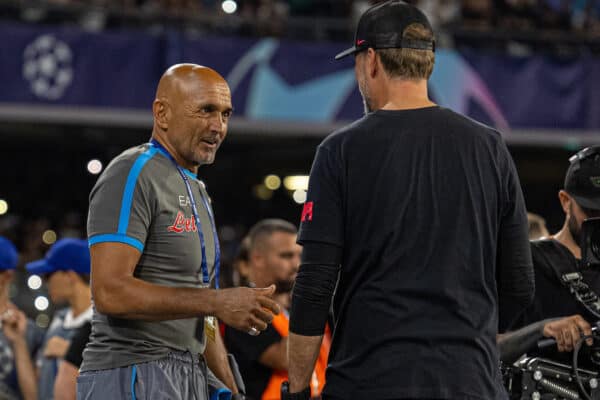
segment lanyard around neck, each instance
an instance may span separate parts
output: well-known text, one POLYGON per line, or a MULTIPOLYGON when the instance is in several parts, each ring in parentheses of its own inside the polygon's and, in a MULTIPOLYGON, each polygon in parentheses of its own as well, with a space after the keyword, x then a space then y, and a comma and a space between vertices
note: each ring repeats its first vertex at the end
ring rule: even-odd
MULTIPOLYGON (((202 258, 201 265, 203 281, 204 284, 210 284, 207 262, 205 241, 201 222, 188 176, 182 167, 178 164, 174 158, 165 148, 162 144, 153 138, 149 144, 155 147, 173 163, 183 180, 190 200, 194 219, 196 223, 197 231, 200 241, 202 258)), ((208 215, 211 226, 214 239, 215 253, 214 269, 215 271, 215 287, 219 289, 220 255, 220 246, 216 230, 216 226, 212 212, 208 202, 200 189, 200 196, 208 215)))

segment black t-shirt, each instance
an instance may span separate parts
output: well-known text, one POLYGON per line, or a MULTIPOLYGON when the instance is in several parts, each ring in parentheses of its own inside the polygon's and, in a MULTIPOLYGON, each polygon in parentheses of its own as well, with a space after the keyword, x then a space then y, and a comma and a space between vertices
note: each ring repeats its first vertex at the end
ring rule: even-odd
POLYGON ((82 355, 86 345, 88 343, 91 330, 91 322, 88 321, 83 325, 77 328, 72 338, 68 349, 65 355, 64 360, 69 362, 75 366, 79 368, 82 362, 82 355))
POLYGON ((256 336, 252 336, 246 333, 226 326, 224 338, 225 345, 228 351, 234 355, 238 364, 246 389, 247 400, 260 400, 272 374, 273 370, 265 366, 258 361, 263 352, 269 347, 274 344, 280 342, 282 338, 272 325, 268 325, 267 329, 256 336))
POLYGON ((500 380, 498 353, 495 341, 498 324, 498 297, 530 299, 533 281, 524 202, 514 164, 498 132, 444 108, 430 107, 414 110, 392 111, 380 110, 370 114, 325 139, 318 148, 311 172, 307 201, 303 210, 299 243, 325 242, 342 248, 341 272, 333 303, 335 326, 324 393, 335 397, 368 399, 417 398, 505 399, 500 380))
MULTIPOLYGON (((558 276, 564 273, 577 271, 581 273, 583 279, 596 294, 600 294, 600 268, 581 268, 579 262, 569 250, 558 241, 551 239, 544 239, 531 242, 531 247, 534 265, 536 293, 533 303, 525 310, 515 328, 525 326, 545 319, 563 317, 579 314, 590 323, 596 320, 574 297, 560 281, 558 276)), ((530 354, 536 354, 569 364, 572 362, 572 353, 558 353, 554 346, 542 351, 531 350, 530 354)), ((588 357, 582 352, 580 356, 582 365, 589 366, 585 361, 588 357)), ((587 347, 583 346, 584 352, 587 353, 587 347)))

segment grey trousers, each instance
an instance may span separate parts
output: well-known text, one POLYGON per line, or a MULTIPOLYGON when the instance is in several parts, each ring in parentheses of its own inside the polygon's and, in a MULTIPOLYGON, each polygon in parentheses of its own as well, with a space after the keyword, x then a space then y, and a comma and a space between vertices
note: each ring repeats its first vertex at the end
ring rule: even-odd
MULTIPOLYGON (((174 352, 162 359, 115 369, 82 372, 77 379, 77 400, 84 400, 191 400, 208 400, 209 396, 207 367, 203 358, 193 357, 190 352, 174 352)), ((210 372, 210 378, 214 378, 210 372)))

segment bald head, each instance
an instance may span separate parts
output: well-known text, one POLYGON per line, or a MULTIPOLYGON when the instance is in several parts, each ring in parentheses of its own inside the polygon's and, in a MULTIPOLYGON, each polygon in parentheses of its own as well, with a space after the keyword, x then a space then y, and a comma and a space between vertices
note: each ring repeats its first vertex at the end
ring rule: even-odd
POLYGON ((180 96, 184 94, 194 87, 199 84, 203 86, 220 85, 227 85, 225 79, 217 72, 213 69, 195 64, 183 63, 185 64, 176 64, 167 69, 160 79, 157 89, 156 96, 157 99, 170 99, 176 96, 180 96))
POLYGON ((223 77, 213 69, 195 64, 176 64, 167 69, 160 79, 153 104, 153 114, 154 118, 153 137, 161 142, 179 164, 194 171, 201 165, 213 163, 218 148, 225 137, 230 116, 232 112, 231 95, 229 87, 223 77))

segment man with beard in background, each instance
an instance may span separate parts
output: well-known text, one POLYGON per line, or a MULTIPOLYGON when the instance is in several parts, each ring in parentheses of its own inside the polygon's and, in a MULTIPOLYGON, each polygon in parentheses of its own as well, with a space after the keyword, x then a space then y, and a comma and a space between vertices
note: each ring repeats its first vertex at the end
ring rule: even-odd
MULTIPOLYGON (((530 242, 535 273, 535 285, 536 289, 534 301, 526 310, 515 327, 537 324, 540 334, 543 330, 545 319, 570 316, 558 335, 557 346, 544 351, 545 356, 570 363, 570 355, 555 354, 556 350, 569 353, 585 331, 590 332, 590 323, 597 319, 571 294, 568 287, 561 282, 564 273, 578 272, 581 276, 582 282, 588 285, 594 293, 600 293, 600 270, 581 265, 582 250, 580 246, 582 233, 582 224, 585 219, 600 216, 600 146, 593 146, 582 150, 569 159, 570 164, 565 177, 564 189, 559 191, 558 196, 565 215, 565 221, 560 231, 550 237, 530 242)), ((582 360, 589 358, 582 356, 582 360)))
MULTIPOLYGON (((288 313, 290 302, 290 294, 300 263, 301 247, 296 243, 297 229, 292 223, 279 219, 266 219, 259 222, 252 227, 246 239, 249 245, 248 264, 248 272, 249 286, 254 287, 275 284, 277 288, 274 298, 279 304, 283 311, 275 317, 267 329, 257 336, 251 336, 226 326, 225 341, 228 351, 234 354, 238 363, 246 385, 246 395, 248 399, 261 400, 280 399, 280 384, 287 379, 288 357, 287 359, 288 313)), ((327 342, 321 348, 322 356, 313 376, 313 394, 319 393, 322 386, 329 346, 327 342)))

